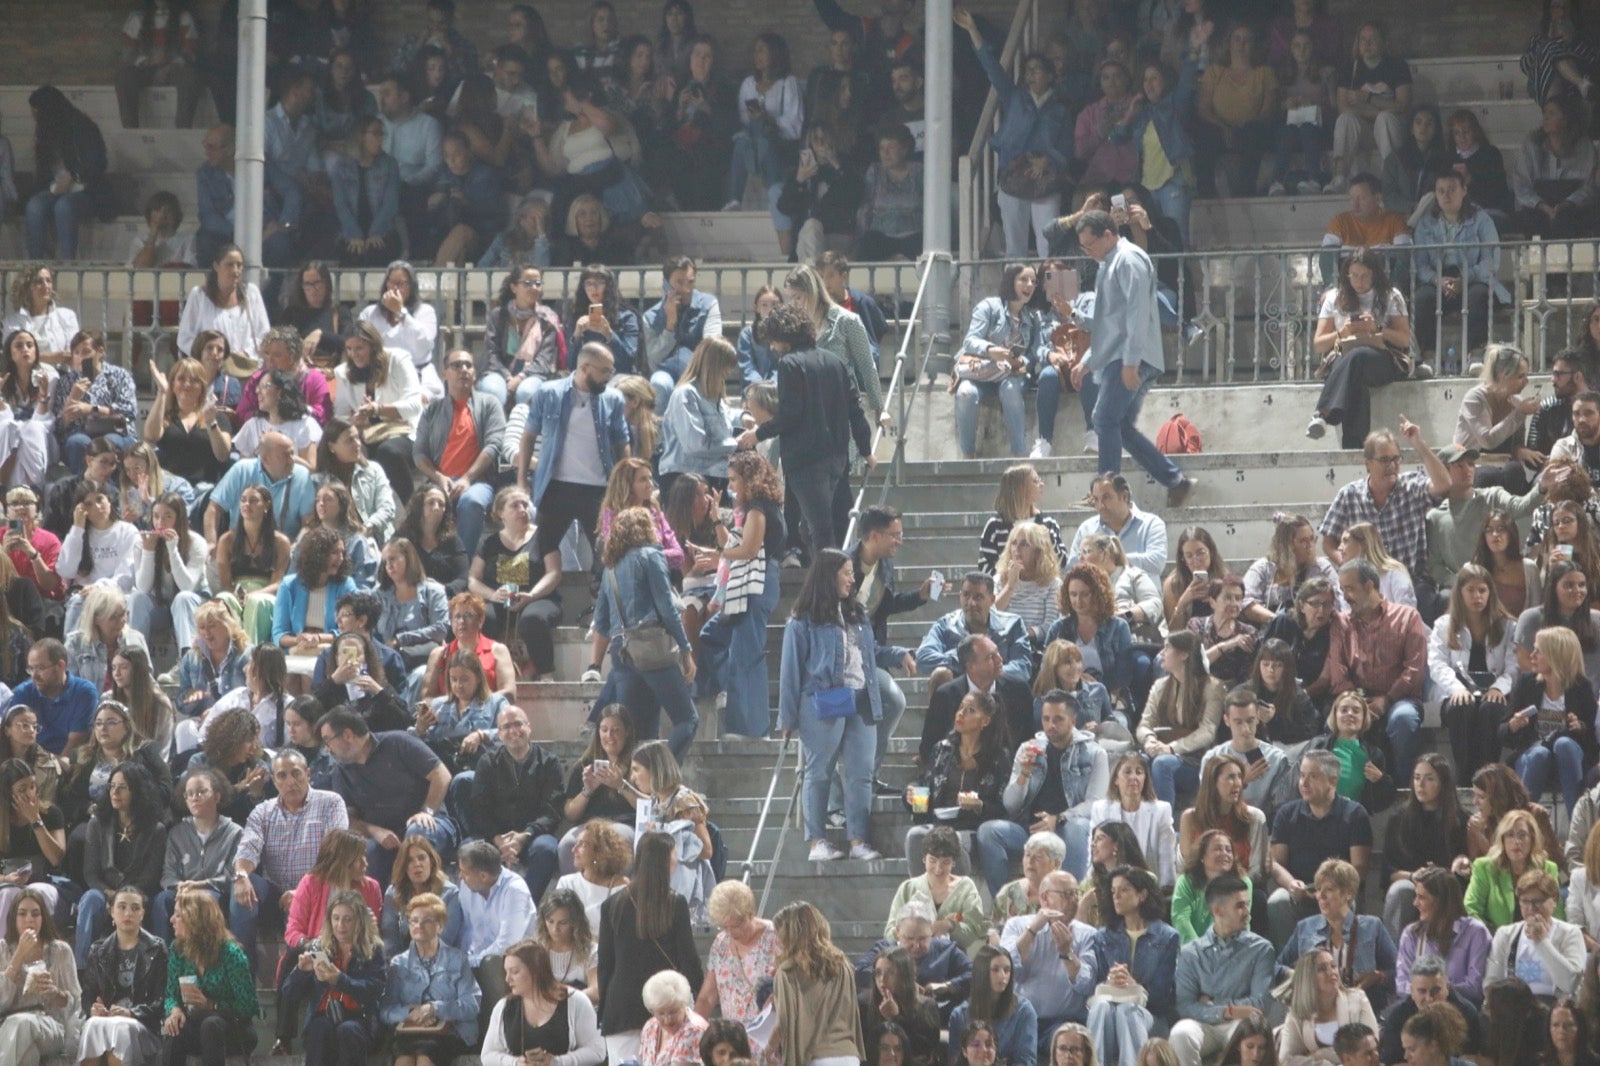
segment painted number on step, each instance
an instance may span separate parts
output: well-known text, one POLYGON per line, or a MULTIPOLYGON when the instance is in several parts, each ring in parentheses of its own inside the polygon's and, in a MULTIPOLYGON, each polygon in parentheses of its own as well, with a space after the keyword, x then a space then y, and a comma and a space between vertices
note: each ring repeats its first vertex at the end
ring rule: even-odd
POLYGON ((1453 399, 1453 389, 1448 387, 1444 390, 1443 397, 1447 401, 1453 399))
POLYGON ((1235 524, 1231 522, 1225 524, 1225 533, 1230 537, 1235 535, 1236 531, 1235 524))
POLYGON ((1177 392, 1174 392, 1170 401, 1170 407, 1175 410, 1180 407, 1180 398, 1177 392))
POLYGON ((1262 401, 1264 405, 1272 406, 1274 402, 1273 395, 1269 392, 1264 397, 1262 401))
POLYGON ((1236 469, 1235 476, 1236 483, 1243 483, 1245 480, 1245 474, 1244 470, 1236 469))

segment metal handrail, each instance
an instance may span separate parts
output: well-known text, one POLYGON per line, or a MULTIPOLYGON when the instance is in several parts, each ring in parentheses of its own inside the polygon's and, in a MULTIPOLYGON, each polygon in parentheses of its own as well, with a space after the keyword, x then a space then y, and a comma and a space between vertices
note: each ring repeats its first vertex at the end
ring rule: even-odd
MULTIPOLYGON (((757 821, 750 850, 743 864, 741 882, 748 885, 752 874, 759 842, 764 830, 784 761, 791 745, 791 737, 784 737, 781 743, 777 760, 773 768, 773 776, 757 821)), ((780 851, 783 833, 780 829, 780 851)))

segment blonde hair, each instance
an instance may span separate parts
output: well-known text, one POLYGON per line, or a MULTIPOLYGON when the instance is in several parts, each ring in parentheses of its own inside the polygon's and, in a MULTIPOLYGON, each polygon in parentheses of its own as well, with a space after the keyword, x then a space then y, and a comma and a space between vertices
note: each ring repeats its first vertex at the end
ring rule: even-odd
POLYGON ((1531 835, 1531 842, 1528 863, 1530 869, 1539 869, 1549 859, 1538 823, 1532 813, 1526 809, 1516 808, 1505 813, 1496 826, 1493 839, 1486 854, 1494 866, 1509 872, 1510 866, 1504 854, 1502 839, 1519 824, 1531 835))
POLYGON ((79 633, 91 644, 99 642, 96 624, 118 608, 127 609, 126 598, 120 589, 114 586, 97 584, 89 587, 84 591, 79 633))
POLYGON ((1051 642, 1044 650, 1040 668, 1036 675, 1033 687, 1033 696, 1042 696, 1051 690, 1059 687, 1056 678, 1056 671, 1062 663, 1075 661, 1081 665, 1083 661, 1082 651, 1074 642, 1063 639, 1058 639, 1051 642))
POLYGON ((1025 544, 1035 549, 1035 576, 1028 579, 1041 586, 1047 586, 1060 577, 1060 565, 1048 528, 1034 521, 1020 521, 1013 527, 996 565, 996 574, 1004 574, 1013 560, 1013 545, 1025 544))
POLYGON ((1359 546, 1361 556, 1378 569, 1381 573, 1391 571, 1405 571, 1404 565, 1386 552, 1382 543, 1382 539, 1375 526, 1369 522, 1361 522, 1350 525, 1344 532, 1359 546))
POLYGON ((196 609, 194 617, 195 637, 195 648, 201 648, 203 639, 200 634, 200 630, 214 624, 222 625, 227 629, 231 645, 236 652, 244 652, 248 643, 248 637, 236 617, 228 607, 221 600, 211 600, 202 604, 196 609))
POLYGON ((1479 383, 1486 387, 1491 387, 1516 373, 1518 369, 1528 365, 1528 359, 1520 349, 1508 344, 1490 344, 1483 351, 1479 383))
POLYGON ((693 384, 704 399, 719 405, 727 396, 727 379, 738 367, 738 356, 735 347, 720 335, 704 338, 695 349, 689 362, 678 382, 679 386, 693 384))
POLYGON ((1551 667, 1549 680, 1556 682, 1556 686, 1564 692, 1584 671, 1582 648, 1576 634, 1569 628, 1562 626, 1555 626, 1537 631, 1534 640, 1535 647, 1545 658, 1551 667))
POLYGON ((366 959, 373 958, 382 945, 375 918, 365 899, 359 891, 346 888, 333 891, 330 896, 318 940, 319 944, 330 958, 338 958, 339 950, 333 931, 332 913, 341 906, 352 909, 356 918, 357 929, 351 956, 366 959))
POLYGON ((1318 999, 1316 984, 1317 969, 1322 955, 1332 956, 1332 952, 1327 946, 1320 945, 1300 956, 1295 964, 1291 981, 1290 1025, 1297 1021, 1313 1020, 1317 1017, 1318 999))
POLYGON ((1327 859, 1316 870, 1313 881, 1313 887, 1326 883, 1337 889, 1342 891, 1353 898, 1360 890, 1360 874, 1354 865, 1343 859, 1327 859))
POLYGON ((1325 722, 1330 736, 1337 736, 1338 732, 1336 724, 1339 709, 1348 704, 1358 705, 1362 711, 1362 727, 1358 734, 1364 733, 1370 727, 1373 715, 1372 710, 1365 697, 1359 691, 1351 690, 1337 696, 1330 706, 1325 722))
POLYGON ((826 976, 830 970, 843 975, 852 973, 846 955, 831 941, 831 927, 826 917, 811 902, 797 901, 784 906, 774 917, 774 927, 779 943, 778 967, 792 966, 804 980, 815 980, 826 976))
POLYGON ((1126 568, 1129 564, 1125 550, 1117 536, 1106 533, 1094 533, 1084 536, 1082 543, 1082 547, 1085 552, 1092 550, 1101 550, 1106 552, 1118 568, 1126 568))
POLYGON ((740 881, 724 880, 714 887, 707 901, 707 912, 712 924, 719 927, 738 917, 750 917, 756 914, 755 898, 749 886, 740 881))
POLYGON ((1031 518, 1038 513, 1036 507, 1026 500, 1025 492, 1032 479, 1038 476, 1034 467, 1025 462, 1008 467, 1001 476, 995 502, 995 511, 1003 520, 1014 523, 1031 518))
POLYGON ((637 375, 617 375, 610 384, 622 394, 626 400, 637 404, 636 414, 628 419, 634 434, 634 453, 643 456, 654 455, 660 432, 660 417, 655 413, 656 393, 648 379, 637 375))
POLYGON ((1600 821, 1597 821, 1588 834, 1583 851, 1582 860, 1583 866, 1591 883, 1600 884, 1600 821))

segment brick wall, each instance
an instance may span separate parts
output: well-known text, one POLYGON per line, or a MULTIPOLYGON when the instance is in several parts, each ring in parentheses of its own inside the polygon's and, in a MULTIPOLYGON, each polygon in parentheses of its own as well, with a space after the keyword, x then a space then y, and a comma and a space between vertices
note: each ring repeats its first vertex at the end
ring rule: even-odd
MULTIPOLYGON (((1 79, 7 84, 52 81, 61 84, 109 83, 118 57, 117 33, 129 7, 127 0, 3 0, 4 18, 0 20, 0 54, 11 58, 1 79)), ((1519 51, 1537 19, 1539 0, 1416 0, 1407 7, 1414 17, 1394 28, 1400 52, 1407 55, 1492 54, 1519 51)), ((754 34, 770 28, 787 35, 799 72, 824 59, 825 35, 808 0, 695 0, 701 28, 717 35, 733 65, 744 66, 754 34)), ((509 3, 458 0, 459 20, 470 37, 483 46, 498 41, 509 3)), ((558 41, 569 43, 579 38, 590 0, 534 0, 558 41)), ((645 31, 653 34, 659 26, 660 0, 615 0, 625 33, 645 31)), ((382 12, 394 42, 421 19, 423 0, 376 0, 373 7, 382 12)), ((967 0, 971 8, 1005 23, 1014 9, 1013 0, 967 0)), ((1351 24, 1375 10, 1368 0, 1332 0, 1331 7, 1351 24)), ((221 0, 196 0, 202 22, 212 23, 221 0)), ((868 13, 876 7, 875 0, 843 0, 848 8, 868 13)), ((1065 11, 1065 0, 1046 0, 1047 11, 1065 11)), ((309 8, 315 0, 299 0, 309 8)))

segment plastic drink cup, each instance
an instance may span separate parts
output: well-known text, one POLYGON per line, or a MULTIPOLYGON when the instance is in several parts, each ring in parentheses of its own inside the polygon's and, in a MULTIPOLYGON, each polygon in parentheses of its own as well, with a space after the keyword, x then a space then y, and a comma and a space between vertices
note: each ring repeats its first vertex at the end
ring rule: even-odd
POLYGON ((924 814, 928 812, 930 795, 928 787, 912 785, 910 789, 910 800, 913 813, 924 814))

